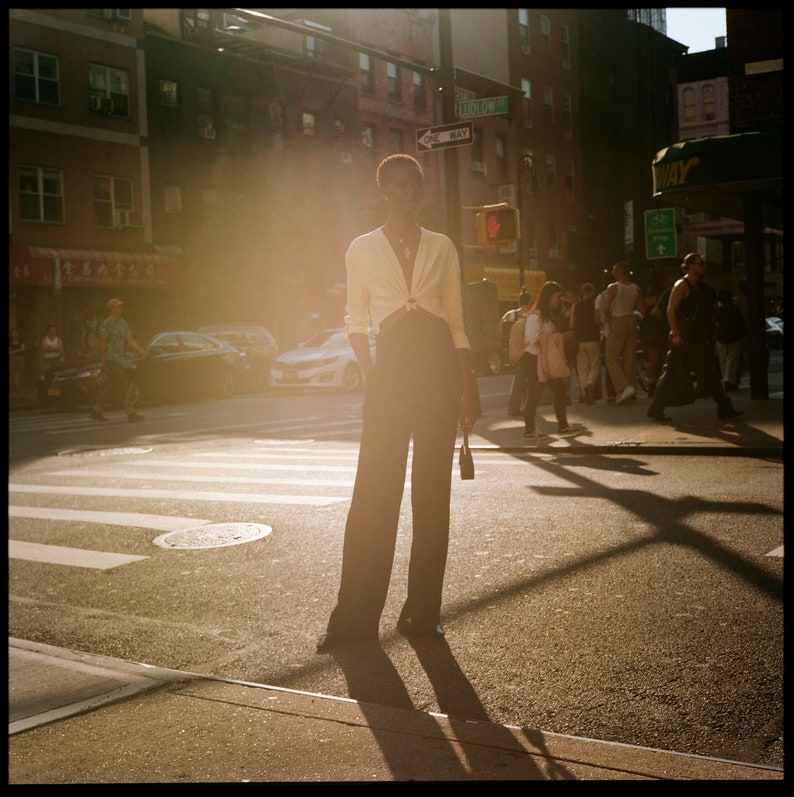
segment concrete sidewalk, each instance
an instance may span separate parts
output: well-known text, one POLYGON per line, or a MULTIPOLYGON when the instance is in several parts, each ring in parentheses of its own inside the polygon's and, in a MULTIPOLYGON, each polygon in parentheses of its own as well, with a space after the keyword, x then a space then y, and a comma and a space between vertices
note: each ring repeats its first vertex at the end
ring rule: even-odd
POLYGON ((608 780, 783 780, 784 770, 742 763, 447 717, 441 715, 169 670, 17 640, 9 639, 10 688, 9 784, 455 781, 608 780))

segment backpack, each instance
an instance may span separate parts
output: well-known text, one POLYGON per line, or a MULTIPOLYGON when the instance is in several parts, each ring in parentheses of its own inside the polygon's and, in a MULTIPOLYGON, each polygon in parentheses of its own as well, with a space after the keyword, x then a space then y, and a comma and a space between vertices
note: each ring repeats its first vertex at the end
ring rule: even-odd
POLYGON ((520 316, 513 324, 510 330, 508 345, 508 357, 512 365, 517 364, 526 346, 524 339, 524 332, 527 320, 526 316, 520 316))

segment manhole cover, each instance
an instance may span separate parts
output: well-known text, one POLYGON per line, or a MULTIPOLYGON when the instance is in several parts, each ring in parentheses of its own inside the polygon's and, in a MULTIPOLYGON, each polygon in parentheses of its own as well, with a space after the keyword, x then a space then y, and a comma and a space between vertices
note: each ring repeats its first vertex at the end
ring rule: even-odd
POLYGON ((114 448, 90 449, 76 449, 59 452, 57 456, 111 456, 132 454, 149 453, 152 451, 152 447, 118 447, 114 448))
POLYGON ((202 549, 235 545, 253 541, 271 534, 272 528, 262 524, 240 523, 230 523, 228 524, 210 524, 190 529, 179 530, 161 535, 154 540, 154 544, 167 549, 202 549))

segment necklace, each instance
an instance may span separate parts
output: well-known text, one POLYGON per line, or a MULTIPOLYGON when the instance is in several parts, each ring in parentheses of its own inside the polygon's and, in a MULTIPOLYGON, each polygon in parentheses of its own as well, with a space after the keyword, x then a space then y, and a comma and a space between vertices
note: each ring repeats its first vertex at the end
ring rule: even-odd
POLYGON ((399 238, 399 243, 402 248, 402 256, 407 260, 413 256, 414 252, 410 245, 412 239, 416 239, 418 234, 418 230, 415 230, 408 235, 399 238))

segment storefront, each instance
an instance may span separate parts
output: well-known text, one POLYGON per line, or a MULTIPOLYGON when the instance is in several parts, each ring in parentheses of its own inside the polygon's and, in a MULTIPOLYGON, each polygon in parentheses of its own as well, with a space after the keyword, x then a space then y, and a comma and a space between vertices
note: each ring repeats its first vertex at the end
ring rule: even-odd
POLYGON ((765 231, 783 231, 782 195, 783 191, 782 129, 704 138, 681 142, 659 151, 653 161, 654 197, 661 205, 672 205, 737 220, 744 222, 747 269, 747 306, 749 327, 751 394, 752 398, 768 398, 764 329, 765 308, 763 238, 765 231))
POLYGON ((31 352, 27 365, 28 373, 38 373, 36 347, 48 324, 55 323, 65 344, 67 358, 73 361, 98 349, 97 327, 105 317, 107 299, 117 296, 126 302, 125 317, 129 320, 136 338, 143 343, 158 327, 170 325, 175 289, 180 281, 180 258, 174 253, 107 251, 11 246, 9 260, 9 327, 16 327, 31 352))

